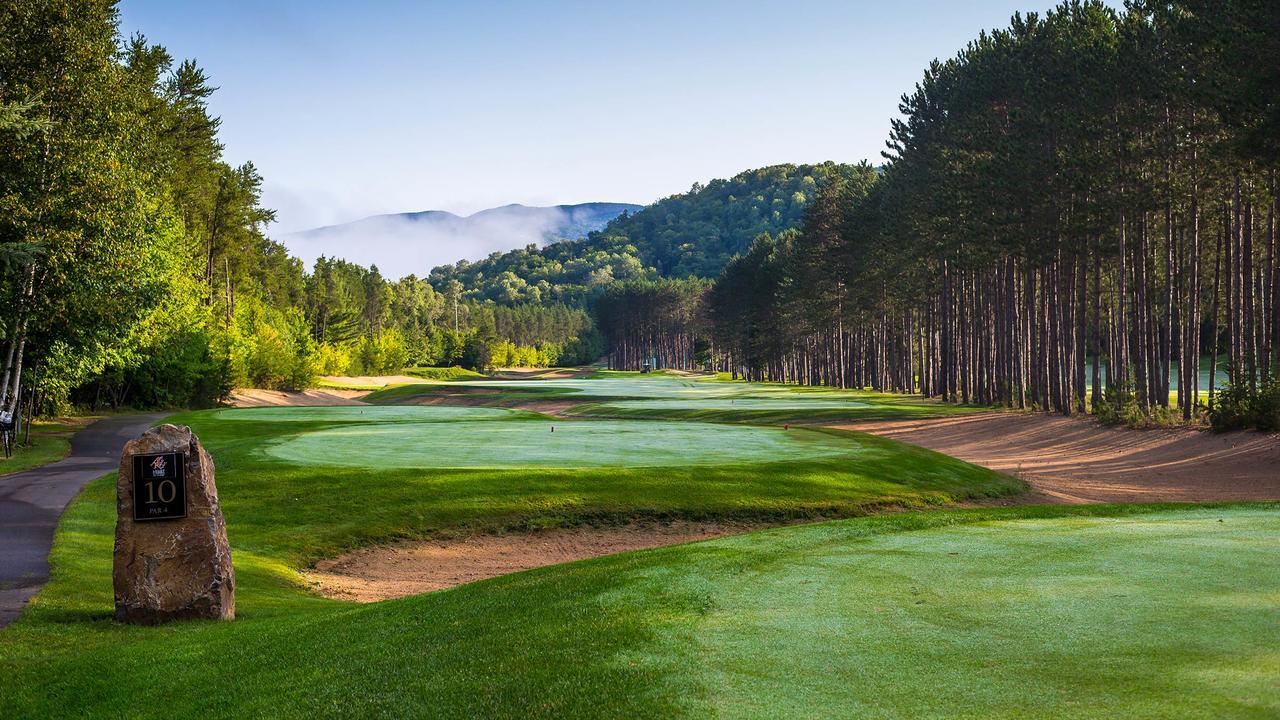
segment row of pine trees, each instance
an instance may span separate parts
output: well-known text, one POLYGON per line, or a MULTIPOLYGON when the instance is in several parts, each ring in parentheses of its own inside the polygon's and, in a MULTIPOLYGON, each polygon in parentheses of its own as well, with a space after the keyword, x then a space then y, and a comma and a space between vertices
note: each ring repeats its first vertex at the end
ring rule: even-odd
POLYGON ((721 365, 748 378, 921 393, 954 401, 1032 407, 1067 414, 1091 411, 1114 419, 1196 417, 1209 405, 1223 426, 1269 425, 1280 421, 1280 261, 1277 257, 1277 175, 1280 153, 1280 4, 1258 0, 1135 2, 1120 12, 1098 2, 1068 2, 1043 15, 1016 15, 1008 28, 981 35, 951 60, 934 62, 901 104, 902 118, 893 122, 884 167, 827 183, 799 231, 763 237, 728 266, 707 297, 708 314, 721 365))

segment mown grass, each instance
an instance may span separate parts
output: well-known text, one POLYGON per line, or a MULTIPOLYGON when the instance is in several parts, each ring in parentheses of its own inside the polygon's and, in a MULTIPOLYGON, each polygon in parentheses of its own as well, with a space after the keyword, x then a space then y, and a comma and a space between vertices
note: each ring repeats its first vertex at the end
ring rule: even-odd
POLYGON ((286 562, 246 547, 249 534, 229 511, 239 583, 239 617, 232 623, 181 623, 145 629, 110 622, 111 488, 104 478, 72 505, 57 536, 53 581, 18 623, 0 632, 0 714, 5 717, 596 717, 957 717, 961 718, 1274 717, 1280 708, 1273 684, 1280 671, 1280 624, 1277 619, 1280 506, 1162 507, 1024 507, 899 514, 808 525, 551 567, 395 601, 359 606, 309 596, 286 562))
POLYGON ((645 374, 623 371, 598 371, 589 378, 525 381, 463 381, 454 383, 394 386, 368 395, 362 400, 375 404, 398 404, 449 401, 508 407, 539 401, 557 401, 578 403, 566 412, 573 416, 624 419, 669 419, 766 424, 886 420, 942 416, 970 413, 987 409, 979 406, 950 404, 915 396, 864 391, 728 381, 711 377, 683 377, 660 373, 645 374), (672 403, 687 403, 689 407, 678 407, 672 403))
POLYGON ((916 396, 896 395, 866 391, 843 391, 837 396, 847 400, 843 405, 837 402, 824 403, 820 398, 813 398, 813 402, 805 402, 805 390, 793 388, 794 397, 739 398, 734 404, 716 403, 690 401, 689 407, 678 407, 660 399, 633 399, 583 403, 572 408, 569 414, 582 417, 629 419, 676 419, 709 422, 741 422, 762 424, 851 422, 910 419, 966 414, 989 409, 981 406, 942 403, 916 396))
MULTIPOLYGON (((536 418, 538 434, 553 420, 533 413, 450 407, 351 407, 199 411, 171 417, 168 422, 191 425, 215 459, 218 485, 233 544, 299 565, 354 547, 406 537, 619 521, 635 517, 767 521, 861 515, 888 506, 918 507, 1019 492, 1024 486, 1021 481, 923 449, 860 434, 823 430, 824 444, 845 444, 851 455, 804 461, 745 463, 711 466, 572 468, 416 468, 397 461, 394 465, 340 466, 289 462, 270 451, 313 432, 365 431, 378 425, 392 431, 410 427, 466 443, 469 439, 451 421, 425 425, 428 419, 457 420, 461 413, 487 413, 480 422, 507 423, 517 427, 536 418)), ((363 436, 339 437, 333 439, 359 458, 363 436)), ((490 448, 500 458, 502 446, 490 448)))
POLYGON ((16 473, 63 459, 70 453, 70 437, 86 424, 87 420, 68 421, 52 419, 32 421, 29 446, 18 444, 26 440, 25 428, 15 439, 14 454, 6 459, 0 451, 0 476, 16 473))

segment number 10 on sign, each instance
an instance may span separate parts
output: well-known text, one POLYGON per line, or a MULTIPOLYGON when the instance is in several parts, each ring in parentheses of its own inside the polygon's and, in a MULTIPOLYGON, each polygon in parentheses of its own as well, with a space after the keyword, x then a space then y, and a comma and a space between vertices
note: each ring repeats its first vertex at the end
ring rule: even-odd
POLYGON ((179 519, 186 517, 185 458, 182 452, 133 455, 133 487, 134 521, 179 519))

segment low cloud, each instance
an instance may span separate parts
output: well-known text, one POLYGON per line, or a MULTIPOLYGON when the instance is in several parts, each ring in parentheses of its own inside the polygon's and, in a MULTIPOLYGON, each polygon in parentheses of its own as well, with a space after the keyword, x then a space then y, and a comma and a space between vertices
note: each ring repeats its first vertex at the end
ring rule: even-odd
POLYGON ((319 256, 337 257, 365 266, 376 265, 384 276, 396 279, 412 274, 425 277, 433 267, 452 264, 460 260, 479 260, 495 252, 503 252, 533 244, 539 246, 562 237, 576 238, 602 226, 626 206, 598 205, 546 207, 540 208, 510 205, 479 212, 465 217, 439 211, 376 216, 353 222, 283 235, 277 238, 310 267, 319 256))

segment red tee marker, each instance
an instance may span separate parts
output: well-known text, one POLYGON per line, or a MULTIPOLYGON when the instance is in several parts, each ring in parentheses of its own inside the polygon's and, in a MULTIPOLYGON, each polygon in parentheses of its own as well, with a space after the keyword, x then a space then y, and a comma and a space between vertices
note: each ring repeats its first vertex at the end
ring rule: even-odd
POLYGON ((784 424, 784 430, 789 430, 789 424, 784 424))

